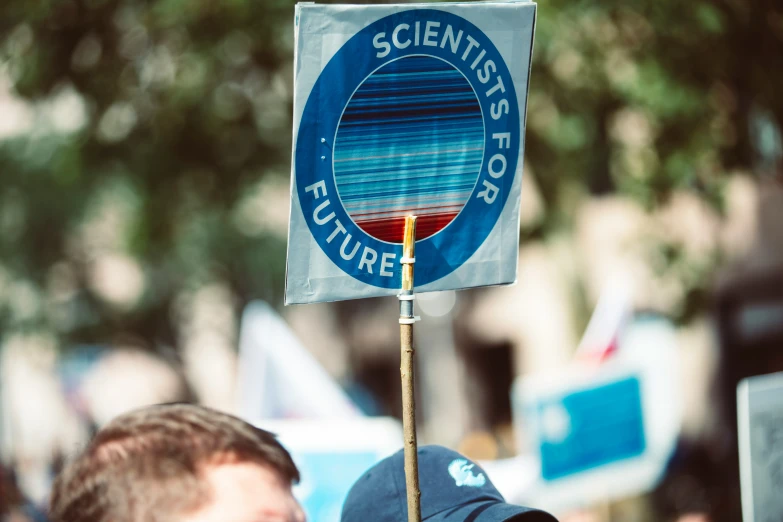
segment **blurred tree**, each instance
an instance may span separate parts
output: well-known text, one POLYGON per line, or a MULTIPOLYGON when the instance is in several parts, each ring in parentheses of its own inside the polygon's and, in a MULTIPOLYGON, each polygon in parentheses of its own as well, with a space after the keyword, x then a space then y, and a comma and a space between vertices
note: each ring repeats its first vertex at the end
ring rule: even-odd
MULTIPOLYGON (((693 193, 719 213, 723 211, 723 189, 731 170, 779 176, 783 167, 780 134, 783 123, 783 74, 777 64, 783 54, 783 4, 769 0, 748 3, 736 0, 709 0, 686 3, 671 1, 606 2, 553 0, 539 3, 526 135, 526 157, 535 174, 547 207, 547 220, 533 233, 546 235, 573 225, 579 197, 614 193, 629 196, 651 211, 666 205, 674 191, 693 193)), ((650 259, 653 264, 665 264, 656 268, 680 280, 685 298, 670 314, 683 322, 706 311, 714 274, 726 257, 719 249, 707 259, 694 260, 685 255, 688 245, 665 241, 649 245, 657 252, 650 259)))
POLYGON ((0 82, 11 82, 7 93, 0 93, 8 121, 0 147, 0 266, 5 281, 3 325, 50 325, 69 340, 104 341, 114 332, 129 332, 147 340, 173 343, 171 304, 179 290, 217 277, 230 283, 240 298, 263 297, 275 302, 281 297, 285 252, 284 231, 257 226, 268 204, 277 203, 264 187, 269 177, 284 189, 290 143, 292 23, 293 1, 162 1, 69 0, 39 3, 11 0, 0 6, 0 82))
MULTIPOLYGON (((47 326, 65 341, 105 341, 116 332, 130 332, 151 343, 176 344, 171 306, 181 291, 216 278, 229 283, 241 303, 255 296, 279 303, 283 286, 291 114, 293 0, 63 0, 51 1, 4 0, 0 12, 0 329, 47 326)), ((693 190, 719 208, 722 174, 727 168, 751 168, 758 154, 753 145, 754 119, 762 118, 778 128, 783 122, 783 74, 778 64, 783 53, 783 5, 773 0, 638 1, 552 0, 540 4, 528 115, 527 154, 547 205, 547 217, 535 233, 544 234, 571 224, 574 194, 627 193, 651 208, 677 188, 693 190)))
POLYGON ((619 191, 633 196, 649 207, 661 202, 675 189, 692 189, 720 208, 720 191, 725 171, 732 168, 753 169, 758 153, 752 139, 754 120, 763 114, 777 130, 783 123, 783 76, 776 64, 783 52, 783 5, 772 0, 753 2, 718 0, 685 3, 670 1, 600 2, 589 0, 574 2, 556 0, 540 3, 530 100, 526 151, 550 207, 568 211, 562 200, 569 185, 578 185, 593 195, 619 191))

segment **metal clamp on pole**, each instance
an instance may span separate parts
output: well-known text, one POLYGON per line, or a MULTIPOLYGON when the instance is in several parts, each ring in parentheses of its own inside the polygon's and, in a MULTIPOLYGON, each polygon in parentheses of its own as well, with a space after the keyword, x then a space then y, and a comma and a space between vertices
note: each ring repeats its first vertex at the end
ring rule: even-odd
POLYGON ((406 216, 405 223, 403 245, 403 254, 400 260, 402 267, 402 284, 401 292, 398 296, 400 303, 400 324, 413 324, 418 318, 414 316, 414 301, 415 297, 413 293, 414 286, 415 242, 416 216, 406 216))

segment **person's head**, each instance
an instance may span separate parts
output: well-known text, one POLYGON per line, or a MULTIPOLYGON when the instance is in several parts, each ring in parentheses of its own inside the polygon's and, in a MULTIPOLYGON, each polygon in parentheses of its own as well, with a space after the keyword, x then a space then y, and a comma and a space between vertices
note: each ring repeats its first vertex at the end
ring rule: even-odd
POLYGON ((180 404, 149 407, 120 416, 100 430, 81 455, 65 467, 55 481, 50 503, 51 522, 233 522, 304 522, 304 514, 291 493, 292 484, 299 481, 299 473, 289 454, 271 434, 232 416, 199 406, 180 404))
MULTIPOLYGON (((418 449, 419 477, 421 496, 421 520, 428 522, 556 522, 555 518, 543 511, 507 504, 481 468, 460 454, 440 446, 426 446, 418 449)), ((343 505, 341 522, 406 522, 408 517, 403 451, 401 451, 372 467, 353 485, 343 505)))

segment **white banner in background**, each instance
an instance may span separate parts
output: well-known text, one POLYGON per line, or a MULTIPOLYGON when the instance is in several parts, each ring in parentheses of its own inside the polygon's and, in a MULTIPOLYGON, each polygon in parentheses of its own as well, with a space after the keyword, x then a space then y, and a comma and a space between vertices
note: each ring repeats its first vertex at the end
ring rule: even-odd
POLYGON ((525 116, 536 4, 528 2, 484 2, 453 4, 417 4, 370 6, 299 4, 296 10, 295 81, 291 202, 285 304, 320 302, 397 294, 400 287, 403 223, 406 215, 417 214, 416 290, 422 292, 511 283, 516 280, 520 196, 525 116))
POLYGON ((780 494, 783 489, 783 372, 751 377, 742 380, 737 387, 739 452, 743 518, 744 522, 777 522, 783 519, 783 498, 780 494))
POLYGON ((249 304, 243 313, 240 331, 238 377, 238 411, 244 419, 352 419, 363 416, 361 412, 337 383, 302 344, 288 325, 268 304, 262 301, 256 301, 249 304))

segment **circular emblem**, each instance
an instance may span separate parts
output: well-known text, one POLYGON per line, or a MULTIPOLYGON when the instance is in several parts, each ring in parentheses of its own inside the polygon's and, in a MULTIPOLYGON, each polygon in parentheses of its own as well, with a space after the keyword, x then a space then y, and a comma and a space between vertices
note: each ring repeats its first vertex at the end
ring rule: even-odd
POLYGON ((452 273, 475 253, 496 225, 513 184, 518 161, 521 126, 513 78, 493 42, 473 24, 454 14, 432 9, 413 9, 384 17, 355 34, 337 52, 322 71, 309 96, 301 118, 295 149, 296 188, 304 216, 315 241, 331 260, 346 273, 367 284, 387 288, 399 288, 404 216, 417 214, 416 283, 422 286, 452 273))

